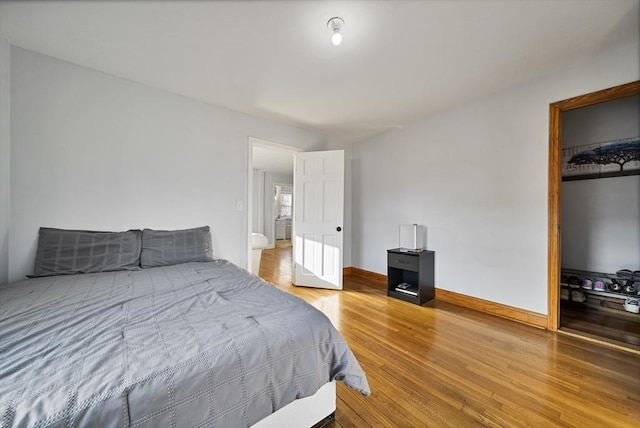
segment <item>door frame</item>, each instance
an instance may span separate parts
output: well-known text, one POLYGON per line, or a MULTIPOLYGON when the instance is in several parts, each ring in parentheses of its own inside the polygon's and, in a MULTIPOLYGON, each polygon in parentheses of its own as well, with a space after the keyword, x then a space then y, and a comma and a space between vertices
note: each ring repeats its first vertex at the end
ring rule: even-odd
POLYGON ((305 151, 302 148, 293 146, 286 145, 255 137, 249 136, 248 139, 247 172, 247 191, 246 214, 247 229, 246 244, 246 268, 250 271, 252 260, 252 245, 253 213, 253 147, 261 147, 269 149, 291 153, 292 155, 305 151))
POLYGON ((563 112, 625 97, 640 94, 640 80, 556 102, 550 104, 549 129, 549 178, 548 201, 548 306, 547 329, 556 331, 560 328, 559 287, 561 271, 561 216, 562 142, 562 116, 563 112))
MULTIPOLYGON (((272 229, 274 248, 277 240, 276 237, 276 213, 277 215, 276 204, 274 200, 273 211, 273 219, 272 217, 273 225, 273 229, 272 229)), ((272 189, 275 193, 276 186, 284 187, 282 186, 290 187, 293 195, 293 183, 285 183, 275 182, 271 184, 273 185, 272 189)), ((293 227, 293 214, 290 219, 293 227)), ((295 199, 293 202, 293 206, 295 206, 295 199)), ((295 162, 293 159, 291 163, 295 162)))

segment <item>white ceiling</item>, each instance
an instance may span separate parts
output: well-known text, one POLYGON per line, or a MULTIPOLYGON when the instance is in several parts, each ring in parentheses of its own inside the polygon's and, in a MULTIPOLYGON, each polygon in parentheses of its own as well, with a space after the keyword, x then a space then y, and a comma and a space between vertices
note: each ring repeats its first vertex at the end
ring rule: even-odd
POLYGON ((169 91, 245 113, 325 133, 329 139, 350 142, 403 125, 433 113, 574 64, 607 48, 636 41, 640 35, 640 0, 549 0, 357 1, 0 1, 0 28, 12 44, 169 91), (331 45, 327 19, 337 15, 345 20, 342 46, 331 45))

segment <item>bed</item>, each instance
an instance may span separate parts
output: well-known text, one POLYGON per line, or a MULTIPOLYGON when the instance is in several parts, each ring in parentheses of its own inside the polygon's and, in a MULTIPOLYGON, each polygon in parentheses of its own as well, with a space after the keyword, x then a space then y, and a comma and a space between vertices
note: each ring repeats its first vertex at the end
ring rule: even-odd
MULTIPOLYGON (((143 268, 145 247, 141 242, 140 264, 124 269, 87 273, 73 272, 63 275, 45 275, 0 287, 0 424, 4 427, 86 426, 117 427, 203 426, 220 427, 281 426, 277 415, 284 411, 292 426, 309 426, 318 421, 290 419, 309 415, 329 401, 335 410, 335 381, 341 381, 365 395, 370 394, 366 377, 347 344, 325 315, 300 299, 281 290, 225 260, 208 257, 206 261, 184 261, 184 254, 171 249, 168 264, 165 248, 160 258, 143 268), (320 407, 314 397, 326 403, 320 407)), ((44 243, 41 229, 36 266, 44 243)), ((126 246, 135 255, 138 247, 126 246)))

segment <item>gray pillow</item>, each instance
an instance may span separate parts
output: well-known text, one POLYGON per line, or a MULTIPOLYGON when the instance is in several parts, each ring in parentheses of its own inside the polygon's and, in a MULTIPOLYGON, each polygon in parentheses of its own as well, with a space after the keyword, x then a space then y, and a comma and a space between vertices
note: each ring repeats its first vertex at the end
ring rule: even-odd
POLYGON ((70 274, 125 270, 140 270, 141 235, 143 233, 139 230, 132 230, 124 232, 110 232, 71 230, 48 228, 40 228, 37 252, 33 275, 28 277, 37 277, 70 274))
POLYGON ((183 230, 165 231, 161 231, 149 229, 144 229, 142 233, 142 238, 141 267, 145 268, 161 266, 166 266, 189 262, 205 262, 214 260, 211 242, 211 238, 209 226, 183 230))

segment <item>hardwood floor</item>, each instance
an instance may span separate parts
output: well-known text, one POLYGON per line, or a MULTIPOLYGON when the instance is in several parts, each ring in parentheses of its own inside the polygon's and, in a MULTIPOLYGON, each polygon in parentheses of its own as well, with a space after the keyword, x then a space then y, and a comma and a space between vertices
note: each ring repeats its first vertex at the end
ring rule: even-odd
POLYGON ((367 375, 372 391, 371 397, 364 397, 339 382, 335 427, 465 427, 470 426, 531 427, 638 427, 640 419, 640 357, 635 354, 606 347, 586 341, 513 322, 440 301, 432 301, 422 307, 386 297, 384 283, 351 275, 345 277, 344 290, 336 291, 296 287, 291 284, 291 248, 282 245, 274 249, 263 251, 260 275, 280 288, 304 299, 325 313, 346 339, 367 375))

